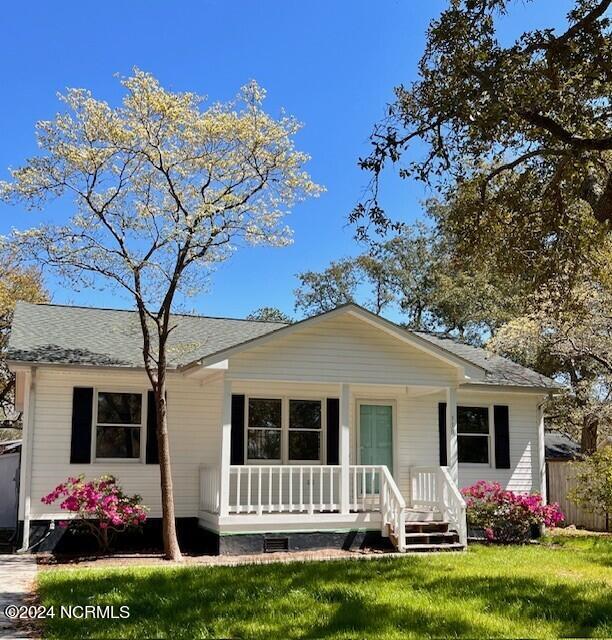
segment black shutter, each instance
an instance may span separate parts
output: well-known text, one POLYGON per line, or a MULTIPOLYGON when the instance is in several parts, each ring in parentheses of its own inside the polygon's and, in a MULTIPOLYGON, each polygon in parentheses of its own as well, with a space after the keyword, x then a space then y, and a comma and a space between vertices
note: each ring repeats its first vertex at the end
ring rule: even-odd
POLYGON ((509 408, 505 405, 494 405, 494 422, 495 444, 495 466, 499 469, 510 469, 509 421, 509 408))
POLYGON ((438 403, 438 420, 439 442, 439 454, 440 466, 447 466, 447 434, 446 403, 438 403))
POLYGON ((327 405, 326 434, 327 456, 327 465, 339 465, 339 399, 335 398, 327 398, 327 405))
POLYGON ((147 423, 146 446, 146 451, 145 460, 146 464, 159 464, 159 457, 157 431, 157 410, 154 391, 150 390, 147 395, 147 423))
POLYGON ((232 465, 243 465, 245 461, 244 448, 245 412, 245 395, 232 395, 231 418, 231 453, 230 460, 232 465))
POLYGON ((74 387, 73 391, 72 422, 70 458, 70 464, 91 463, 92 414, 93 394, 93 388, 88 388, 74 387))

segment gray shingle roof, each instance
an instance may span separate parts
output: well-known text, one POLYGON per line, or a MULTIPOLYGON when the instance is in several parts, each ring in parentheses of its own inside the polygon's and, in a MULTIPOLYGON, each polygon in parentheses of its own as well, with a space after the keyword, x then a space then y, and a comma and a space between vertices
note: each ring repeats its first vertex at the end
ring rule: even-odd
POLYGON ((554 389, 563 387, 551 379, 537 372, 522 366, 508 359, 487 350, 462 343, 450 338, 425 332, 415 331, 415 334, 431 343, 484 369, 487 373, 485 381, 479 381, 480 384, 519 386, 549 388, 554 389))
MULTIPOLYGON (((143 367, 140 324, 137 312, 127 311, 42 304, 38 305, 19 302, 16 307, 9 340, 7 358, 16 361, 132 367, 143 367)), ((208 355, 285 326, 281 323, 252 321, 184 315, 175 315, 172 320, 176 327, 169 336, 168 357, 170 365, 175 367, 190 363, 208 355)))
MULTIPOLYGON (((138 316, 135 311, 116 310, 43 304, 38 305, 19 302, 16 307, 6 357, 12 361, 128 367, 142 367, 141 332, 138 316)), ((180 367, 283 328, 283 323, 254 321, 186 315, 175 315, 172 320, 176 327, 169 340, 168 358, 171 366, 180 367)), ((490 352, 429 333, 413 332, 418 336, 440 349, 486 370, 485 384, 546 388, 558 388, 557 383, 540 374, 490 352)))
POLYGON ((545 432, 545 456, 547 460, 571 460, 577 458, 580 452, 580 445, 565 435, 557 432, 545 432))

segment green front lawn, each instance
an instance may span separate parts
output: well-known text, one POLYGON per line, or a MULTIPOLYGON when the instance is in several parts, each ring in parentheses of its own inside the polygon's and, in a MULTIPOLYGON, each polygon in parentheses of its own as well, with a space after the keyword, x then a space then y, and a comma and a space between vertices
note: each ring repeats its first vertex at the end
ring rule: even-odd
POLYGON ((539 546, 505 547, 471 546, 467 553, 414 556, 357 561, 338 561, 228 567, 50 570, 40 573, 38 590, 43 605, 130 605, 130 620, 74 620, 55 618, 45 622, 45 637, 62 638, 90 637, 94 638, 129 637, 199 638, 220 637, 266 638, 324 638, 507 637, 612 636, 612 537, 589 537, 581 538, 554 538, 539 546))

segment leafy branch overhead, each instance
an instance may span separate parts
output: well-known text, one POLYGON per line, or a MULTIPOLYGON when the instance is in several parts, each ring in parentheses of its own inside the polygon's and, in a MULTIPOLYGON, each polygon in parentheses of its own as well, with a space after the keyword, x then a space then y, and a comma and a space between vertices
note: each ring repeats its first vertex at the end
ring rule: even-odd
POLYGON ((365 235, 370 225, 381 231, 396 223, 383 209, 378 198, 379 180, 387 163, 398 164, 401 177, 416 178, 437 189, 444 199, 450 195, 459 183, 474 182, 474 206, 484 210, 493 202, 495 217, 474 218, 484 234, 490 225, 509 223, 549 228, 565 218, 588 217, 592 226, 612 224, 612 49, 608 9, 612 0, 578 0, 567 18, 567 27, 558 34, 553 28, 526 32, 510 46, 501 45, 496 27, 498 19, 518 5, 507 0, 456 0, 430 25, 425 52, 419 64, 419 80, 407 86, 397 87, 385 121, 376 126, 371 137, 372 153, 360 161, 361 167, 373 174, 371 196, 353 210, 351 220, 359 224, 360 235, 365 235), (529 200, 516 199, 516 188, 528 190, 529 200), (508 181, 504 176, 511 171, 516 179, 508 181), (538 206, 523 208, 530 201, 538 206), (416 155, 424 147, 424 154, 416 155))

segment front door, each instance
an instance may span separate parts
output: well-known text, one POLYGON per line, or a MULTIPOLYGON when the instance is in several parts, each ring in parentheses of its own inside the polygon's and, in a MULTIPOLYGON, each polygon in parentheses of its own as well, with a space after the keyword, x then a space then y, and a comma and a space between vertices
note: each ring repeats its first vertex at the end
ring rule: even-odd
POLYGON ((359 434, 360 464, 367 465, 386 465, 392 475, 393 473, 393 409, 391 404, 365 404, 359 404, 359 434))

